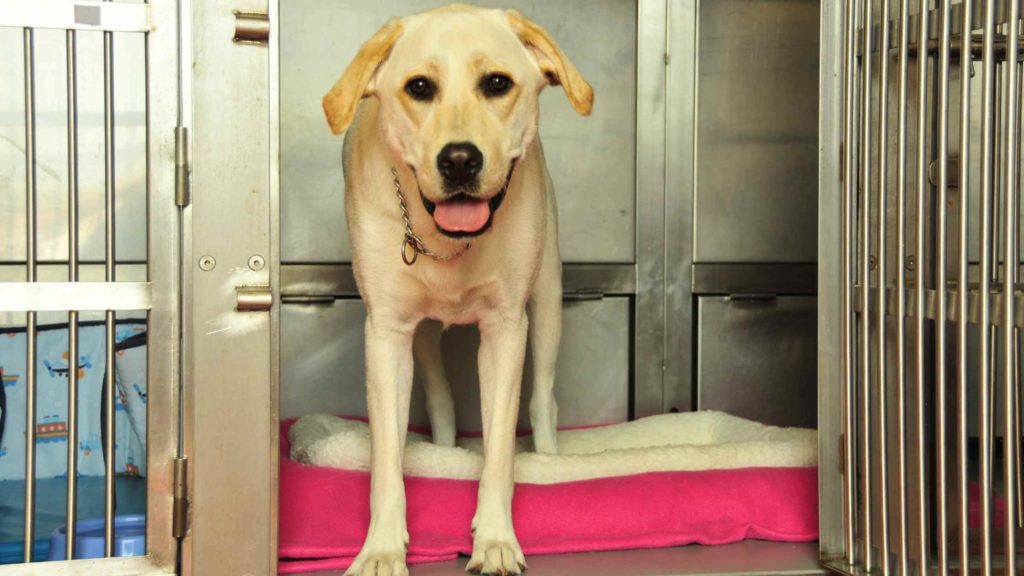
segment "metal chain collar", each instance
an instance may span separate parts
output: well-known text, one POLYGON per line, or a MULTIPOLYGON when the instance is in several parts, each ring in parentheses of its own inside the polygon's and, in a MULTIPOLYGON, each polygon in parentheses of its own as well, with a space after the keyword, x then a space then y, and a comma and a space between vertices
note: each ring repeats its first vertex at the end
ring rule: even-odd
POLYGON ((454 260, 468 251, 472 244, 468 242, 451 254, 444 255, 436 253, 428 249, 424 243, 413 231, 409 214, 396 169, 392 167, 393 182, 401 211, 405 229, 404 237, 402 242, 401 253, 403 261, 406 265, 411 266, 416 262, 419 254, 425 255, 436 261, 441 262, 454 260), (410 257, 408 252, 409 248, 413 249, 410 257))

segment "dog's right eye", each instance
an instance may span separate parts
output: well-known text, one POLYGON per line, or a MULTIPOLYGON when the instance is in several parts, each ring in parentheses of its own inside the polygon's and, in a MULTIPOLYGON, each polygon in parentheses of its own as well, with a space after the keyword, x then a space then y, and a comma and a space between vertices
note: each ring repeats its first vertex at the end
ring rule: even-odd
POLYGON ((428 101, 432 100, 436 92, 436 85, 430 79, 423 77, 416 77, 409 80, 405 86, 405 91, 413 98, 420 101, 428 101))

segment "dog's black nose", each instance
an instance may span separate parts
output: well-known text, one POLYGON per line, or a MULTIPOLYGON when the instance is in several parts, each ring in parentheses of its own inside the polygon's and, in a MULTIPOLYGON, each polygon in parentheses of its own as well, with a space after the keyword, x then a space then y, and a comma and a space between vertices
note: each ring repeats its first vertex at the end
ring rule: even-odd
POLYGON ((469 142, 458 142, 445 145, 437 156, 437 165, 440 173, 447 184, 455 186, 463 185, 471 181, 479 174, 483 164, 483 155, 475 145, 469 142))

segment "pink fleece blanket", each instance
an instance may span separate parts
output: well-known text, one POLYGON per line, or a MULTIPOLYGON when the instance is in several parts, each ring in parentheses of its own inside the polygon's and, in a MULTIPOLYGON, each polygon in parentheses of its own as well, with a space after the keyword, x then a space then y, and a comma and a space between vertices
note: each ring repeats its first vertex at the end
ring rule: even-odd
MULTIPOLYGON (((525 555, 621 549, 668 547, 687 544, 726 544, 750 538, 791 542, 814 541, 818 538, 817 467, 794 467, 650 473, 552 484, 516 484, 513 503, 513 523, 525 555)), ((281 423, 279 573, 348 568, 363 543, 369 523, 369 473, 303 465, 289 459, 288 433, 291 421, 281 423)), ((413 563, 447 560, 472 551, 470 524, 476 502, 477 481, 406 477, 408 531, 410 535, 408 562, 413 563)))

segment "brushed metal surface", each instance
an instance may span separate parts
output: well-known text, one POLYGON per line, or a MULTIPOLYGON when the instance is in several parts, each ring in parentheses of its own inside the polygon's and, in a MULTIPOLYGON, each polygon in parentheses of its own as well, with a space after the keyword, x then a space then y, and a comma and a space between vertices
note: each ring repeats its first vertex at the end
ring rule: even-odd
POLYGON ((815 427, 817 420, 816 340, 815 336, 816 304, 815 298, 797 296, 757 300, 746 300, 724 297, 701 297, 698 307, 698 409, 717 410, 773 425, 815 427))
POLYGON ((817 193, 819 18, 819 3, 802 1, 760 2, 756 0, 718 0, 701 3, 699 11, 699 57, 694 248, 695 262, 812 262, 816 261, 817 193))
MULTIPOLYGON (((817 546, 813 543, 777 543, 749 540, 737 543, 719 546, 705 546, 695 545, 671 548, 643 550, 596 552, 555 555, 533 555, 528 557, 531 572, 548 576, 572 576, 582 574, 590 576, 686 576, 709 575, 726 576, 755 574, 765 576, 826 574, 817 559, 817 546)), ((437 576, 463 573, 467 558, 461 557, 455 560, 410 566, 411 576, 437 576)), ((316 572, 316 576, 341 576, 343 571, 316 572)))
MULTIPOLYGON (((316 412, 366 416, 366 403, 363 323, 366 309, 360 300, 339 300, 329 305, 283 305, 281 313, 281 418, 289 418, 316 412)), ((564 309, 563 338, 556 375, 555 393, 559 408, 559 426, 568 426, 620 422, 629 419, 629 300, 625 298, 607 298, 600 301, 567 302, 564 309)), ((460 326, 450 328, 441 341, 445 367, 455 395, 457 425, 460 431, 480 431, 479 393, 476 358, 479 340, 475 327, 460 326)), ((420 425, 428 425, 422 387, 417 373, 409 422, 420 425)), ((530 362, 527 358, 522 397, 528 398, 531 390, 530 362)), ((519 427, 529 429, 528 403, 524 402, 520 409, 519 427)))

